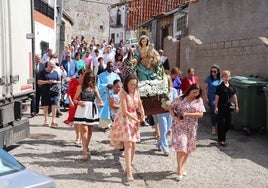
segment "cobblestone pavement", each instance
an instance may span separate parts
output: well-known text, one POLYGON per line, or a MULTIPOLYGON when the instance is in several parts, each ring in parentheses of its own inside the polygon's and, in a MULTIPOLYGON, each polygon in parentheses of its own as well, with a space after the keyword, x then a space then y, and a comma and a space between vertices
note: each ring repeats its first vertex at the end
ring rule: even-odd
POLYGON ((153 136, 153 131, 152 127, 141 127, 141 142, 137 144, 137 149, 133 164, 133 174, 135 179, 133 183, 127 183, 124 173, 124 162, 122 153, 108 146, 108 132, 104 133, 96 127, 93 133, 92 140, 90 144, 91 158, 86 162, 81 161, 81 148, 75 145, 74 140, 75 136, 73 130, 62 123, 67 115, 65 111, 63 117, 57 119, 60 126, 56 129, 42 126, 43 116, 38 116, 30 119, 30 126, 31 136, 14 147, 10 151, 17 159, 27 167, 37 172, 54 178, 58 188, 72 188, 76 186, 80 188, 93 187, 110 187, 114 188, 125 187, 214 187, 231 187, 240 188, 250 187, 261 188, 268 187, 268 136, 255 133, 251 136, 247 136, 243 131, 229 131, 227 137, 228 147, 222 148, 217 146, 216 138, 210 134, 210 129, 207 116, 199 120, 199 124, 197 150, 190 155, 185 168, 188 175, 179 182, 175 181, 176 175, 176 170, 175 153, 171 150, 170 156, 166 157, 160 152, 156 151, 156 141, 153 136))

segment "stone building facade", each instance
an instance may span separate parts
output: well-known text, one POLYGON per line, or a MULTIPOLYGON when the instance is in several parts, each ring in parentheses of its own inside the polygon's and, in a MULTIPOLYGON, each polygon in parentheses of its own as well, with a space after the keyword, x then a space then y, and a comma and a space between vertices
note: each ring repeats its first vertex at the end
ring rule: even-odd
POLYGON ((103 40, 108 41, 109 31, 109 22, 110 18, 108 9, 109 5, 111 5, 120 2, 120 0, 100 0, 96 1, 90 0, 64 0, 64 9, 71 17, 74 21, 74 25, 72 27, 72 35, 68 33, 68 39, 65 41, 70 41, 72 36, 80 36, 78 37, 84 36, 89 42, 94 36, 99 43, 103 40))
POLYGON ((221 1, 203 0, 194 4, 190 4, 189 9, 188 25, 189 31, 189 36, 181 39, 180 60, 181 69, 184 74, 189 67, 193 67, 196 69, 196 73, 202 82, 209 73, 210 66, 214 64, 218 64, 222 70, 226 69, 231 71, 232 76, 238 75, 245 76, 257 76, 261 78, 268 78, 267 69, 268 71, 268 23, 265 18, 268 13, 268 1, 264 0, 248 1, 240 0, 236 1, 230 0, 221 1))

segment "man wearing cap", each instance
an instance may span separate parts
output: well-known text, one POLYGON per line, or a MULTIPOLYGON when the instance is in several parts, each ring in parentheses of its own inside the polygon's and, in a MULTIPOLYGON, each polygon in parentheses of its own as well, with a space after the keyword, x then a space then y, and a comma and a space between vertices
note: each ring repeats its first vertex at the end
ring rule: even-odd
POLYGON ((65 60, 62 61, 61 66, 63 66, 63 67, 67 73, 67 77, 75 77, 77 74, 77 67, 75 63, 71 58, 71 52, 67 52, 65 60))
POLYGON ((160 61, 164 68, 164 70, 170 70, 168 57, 166 56, 164 56, 164 51, 161 49, 158 51, 160 56, 160 61))

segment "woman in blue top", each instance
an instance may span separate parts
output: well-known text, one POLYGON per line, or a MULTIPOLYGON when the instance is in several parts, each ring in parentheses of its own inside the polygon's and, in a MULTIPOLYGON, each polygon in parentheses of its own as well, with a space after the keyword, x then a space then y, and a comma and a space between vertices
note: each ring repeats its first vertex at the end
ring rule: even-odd
POLYGON ((181 93, 181 76, 180 78, 181 73, 180 69, 178 67, 174 67, 170 70, 172 71, 170 72, 172 80, 173 86, 177 91, 177 94, 180 95, 181 93))
POLYGON ((209 106, 210 110, 210 118, 212 126, 212 134, 215 135, 216 135, 216 125, 215 106, 215 97, 216 87, 221 84, 222 81, 220 75, 220 70, 218 65, 212 65, 210 69, 210 75, 206 78, 204 83, 203 90, 204 102, 207 102, 209 106))
MULTIPOLYGON (((172 118, 169 112, 167 112, 165 113, 157 114, 157 121, 158 119, 160 137, 157 142, 157 145, 158 151, 162 151, 163 149, 164 155, 165 157, 169 156, 169 151, 168 136, 168 132, 171 128, 172 118)), ((176 97, 177 99, 178 95, 177 91, 173 86, 171 78, 168 74, 167 76, 169 80, 169 96, 170 104, 176 97)), ((167 107, 168 109, 168 106, 167 107)))

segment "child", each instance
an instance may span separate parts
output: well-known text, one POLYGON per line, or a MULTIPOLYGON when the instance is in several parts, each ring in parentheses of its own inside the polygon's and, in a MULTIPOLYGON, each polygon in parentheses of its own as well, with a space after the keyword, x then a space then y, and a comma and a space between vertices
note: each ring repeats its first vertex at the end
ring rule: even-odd
POLYGON ((110 104, 111 118, 113 122, 114 120, 114 118, 119 108, 120 99, 118 94, 121 89, 122 85, 121 81, 117 79, 113 82, 113 90, 110 96, 109 97, 109 106, 110 104))

